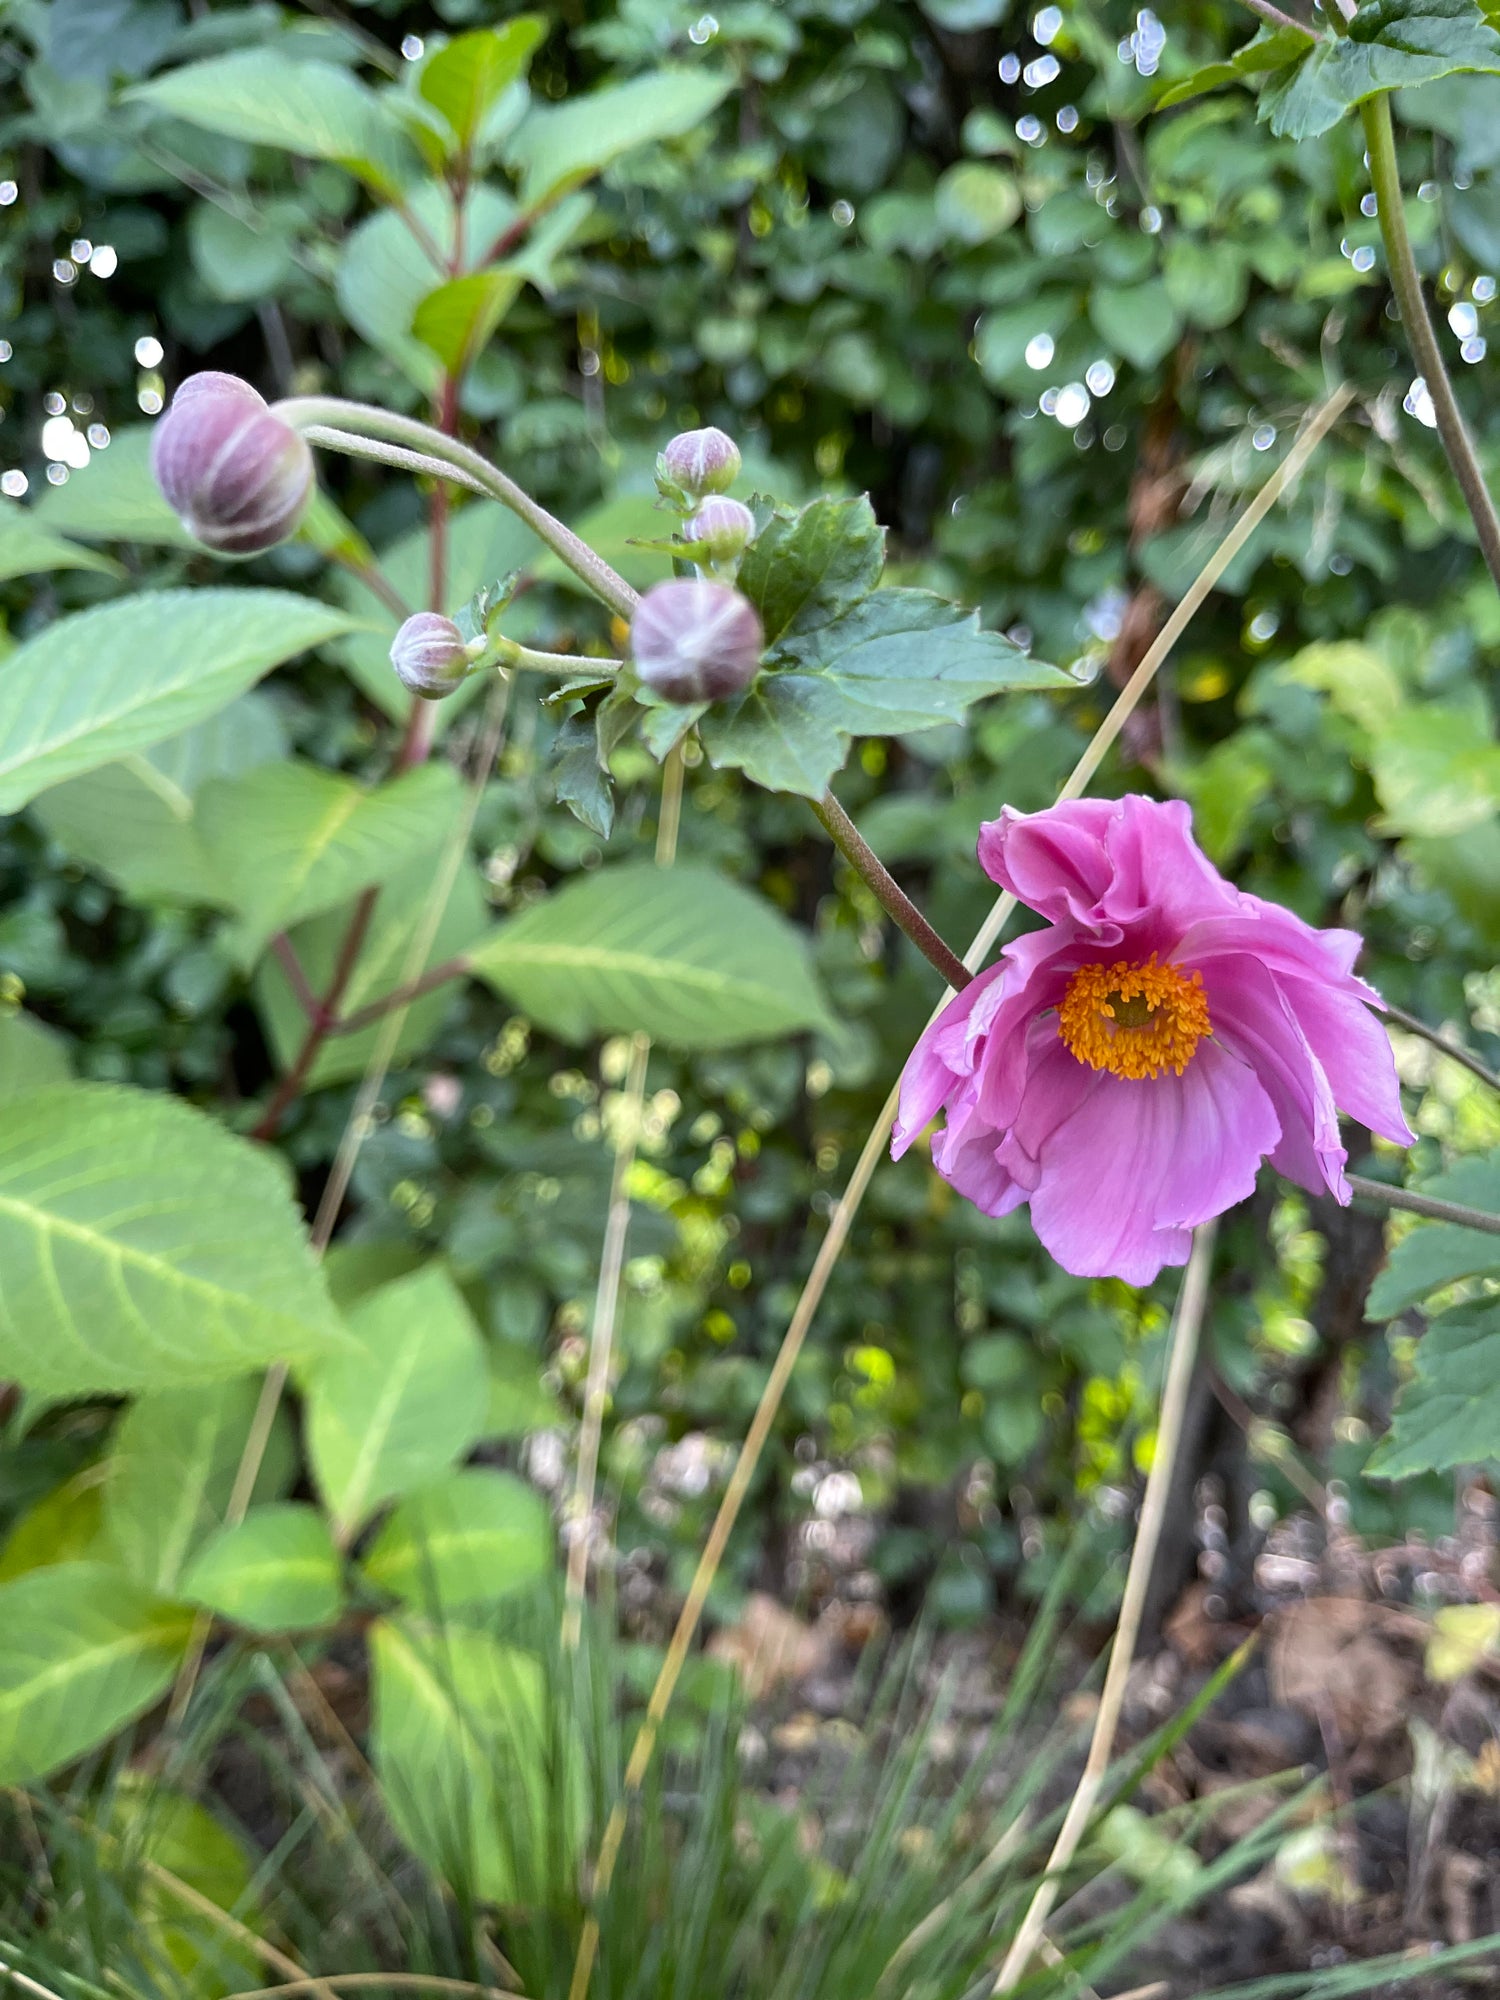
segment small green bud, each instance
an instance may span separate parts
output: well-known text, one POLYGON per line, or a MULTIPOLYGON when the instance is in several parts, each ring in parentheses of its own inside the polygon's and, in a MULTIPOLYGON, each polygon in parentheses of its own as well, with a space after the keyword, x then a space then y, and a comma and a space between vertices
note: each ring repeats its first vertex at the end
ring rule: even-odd
POLYGON ((207 370, 184 381, 152 435, 152 472, 165 498, 196 540, 225 555, 259 554, 291 537, 314 489, 313 459, 305 439, 271 410, 256 390, 238 378, 207 370))
POLYGON ((739 556, 756 535, 755 515, 744 503, 724 495, 711 495, 703 500, 684 524, 682 532, 687 541, 702 548, 705 559, 717 563, 730 561, 739 556))
POLYGON ((424 612, 408 617, 398 630, 389 653, 397 676, 410 692, 425 699, 439 700, 453 693, 466 677, 472 661, 471 648, 454 621, 438 613, 424 612))
POLYGON ((659 457, 659 470, 664 478, 694 498, 726 491, 742 469, 739 447, 726 433, 715 427, 707 427, 679 434, 671 439, 659 457))
POLYGON ((631 654, 641 682, 669 702, 683 704, 724 699, 747 688, 758 670, 764 646, 763 628, 752 604, 731 586, 705 579, 675 579, 655 585, 637 605, 631 628, 631 654))

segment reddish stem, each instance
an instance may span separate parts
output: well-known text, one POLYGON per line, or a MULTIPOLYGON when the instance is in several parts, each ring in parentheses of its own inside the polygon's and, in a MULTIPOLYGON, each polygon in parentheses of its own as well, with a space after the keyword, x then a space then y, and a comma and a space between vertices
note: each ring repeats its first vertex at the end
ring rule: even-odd
POLYGON ((370 1025, 394 1009, 404 1006, 449 982, 469 972, 469 959, 462 954, 438 964, 416 979, 337 1021, 329 1032, 340 1035, 357 1032, 370 1025))

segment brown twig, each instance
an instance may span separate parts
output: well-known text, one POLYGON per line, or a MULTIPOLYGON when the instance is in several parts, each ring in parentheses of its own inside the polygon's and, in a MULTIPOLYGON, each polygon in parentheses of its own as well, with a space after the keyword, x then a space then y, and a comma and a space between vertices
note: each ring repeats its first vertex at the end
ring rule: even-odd
POLYGON ((812 810, 839 850, 899 928, 938 971, 955 992, 968 984, 972 975, 892 877, 830 790, 819 800, 811 802, 812 810))
POLYGON ((285 930, 278 932, 271 938, 270 949, 281 965, 299 1005, 310 1020, 319 1018, 324 1004, 311 987, 298 954, 285 930))
POLYGON ((1350 1174, 1346 1178, 1353 1193, 1369 1200, 1424 1217, 1500 1236, 1500 1215, 1350 1174))

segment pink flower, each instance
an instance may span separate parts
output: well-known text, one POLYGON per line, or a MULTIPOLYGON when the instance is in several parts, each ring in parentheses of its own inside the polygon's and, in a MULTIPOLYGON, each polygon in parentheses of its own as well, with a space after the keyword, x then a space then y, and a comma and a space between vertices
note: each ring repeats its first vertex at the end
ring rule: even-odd
POLYGON ((1290 912, 1231 887, 1194 844, 1188 807, 1130 796, 1116 801, 1079 801, 1030 815, 1008 809, 981 829, 978 858, 989 875, 1047 920, 1046 928, 1020 937, 948 1005, 922 1037, 904 1070, 893 1151, 898 1158, 941 1109, 946 1121, 930 1144, 937 1170, 984 1212, 999 1217, 1028 1201, 1039 1240, 1070 1273, 1148 1283, 1164 1265, 1186 1262, 1192 1228, 1250 1195, 1262 1158, 1300 1185, 1349 1202, 1339 1109, 1391 1140, 1410 1145, 1387 1035, 1366 1004, 1379 997, 1351 972, 1362 940, 1352 931, 1313 929, 1290 912))

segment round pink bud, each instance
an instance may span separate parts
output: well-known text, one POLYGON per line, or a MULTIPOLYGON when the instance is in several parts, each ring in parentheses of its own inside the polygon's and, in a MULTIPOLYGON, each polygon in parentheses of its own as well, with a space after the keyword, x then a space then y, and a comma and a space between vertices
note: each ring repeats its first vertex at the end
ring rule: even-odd
POLYGON ((717 427, 707 427, 679 434, 671 439, 660 456, 659 465, 664 476, 692 496, 725 492, 738 475, 741 467, 741 454, 733 439, 717 427))
POLYGON ((467 675, 471 662, 463 635, 452 620, 440 614, 425 611, 407 618, 396 634, 389 654, 398 677, 411 692, 425 699, 438 700, 454 692, 467 675))
POLYGON ((631 653, 640 681, 667 701, 684 704, 728 698, 747 687, 759 668, 764 642, 761 623, 751 603, 731 586, 703 579, 675 579, 655 585, 637 605, 631 628, 631 653))
POLYGON ((151 463, 156 482, 170 506, 196 540, 223 554, 250 555, 272 548, 292 535, 314 488, 312 453, 303 437, 274 413, 252 387, 236 377, 207 373, 186 378, 152 436, 151 463))
POLYGON ((711 495, 703 500, 684 524, 683 535, 688 542, 701 546, 710 562, 724 562, 739 556, 754 537, 756 530, 755 516, 744 503, 724 495, 711 495))

